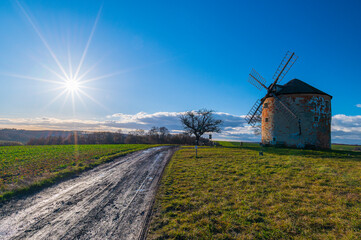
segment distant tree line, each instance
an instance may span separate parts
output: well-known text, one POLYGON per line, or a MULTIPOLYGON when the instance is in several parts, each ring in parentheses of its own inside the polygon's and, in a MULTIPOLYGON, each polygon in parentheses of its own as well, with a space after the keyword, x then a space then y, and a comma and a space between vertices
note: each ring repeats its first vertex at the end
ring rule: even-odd
MULTIPOLYGON (((165 127, 153 127, 148 131, 139 129, 125 134, 120 131, 116 132, 102 132, 84 133, 80 134, 76 132, 69 134, 66 136, 52 136, 37 138, 31 138, 27 143, 27 145, 59 145, 82 144, 181 144, 192 145, 196 143, 196 138, 192 136, 188 133, 170 134, 169 130, 165 127)), ((201 145, 209 145, 209 140, 201 137, 200 142, 201 145)))
POLYGON ((34 130, 14 129, 0 129, 0 141, 11 141, 20 142, 24 144, 25 144, 32 138, 41 138, 49 136, 61 136, 65 137, 74 132, 72 131, 42 130, 34 130))
POLYGON ((23 143, 15 141, 4 141, 0 140, 0 146, 20 146, 24 145, 23 143))

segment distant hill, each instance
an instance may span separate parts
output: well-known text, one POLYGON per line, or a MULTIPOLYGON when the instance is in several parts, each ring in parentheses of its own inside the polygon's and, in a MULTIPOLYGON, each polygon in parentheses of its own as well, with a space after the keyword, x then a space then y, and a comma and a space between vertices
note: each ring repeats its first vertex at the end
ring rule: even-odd
MULTIPOLYGON (((51 136, 57 136, 66 137, 71 134, 75 132, 71 131, 63 131, 43 130, 27 130, 7 129, 0 129, 0 141, 13 141, 20 142, 25 144, 26 143, 32 138, 39 138, 51 136)), ((83 132, 77 132, 78 134, 83 132)))

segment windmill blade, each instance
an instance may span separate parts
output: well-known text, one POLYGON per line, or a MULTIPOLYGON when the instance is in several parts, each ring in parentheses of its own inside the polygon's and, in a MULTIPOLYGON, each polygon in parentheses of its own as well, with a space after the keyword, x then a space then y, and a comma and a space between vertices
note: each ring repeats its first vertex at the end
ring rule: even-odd
POLYGON ((275 82, 271 85, 273 86, 279 82, 281 82, 284 77, 288 72, 298 58, 295 54, 296 53, 288 51, 283 59, 280 64, 273 77, 274 81, 275 82))
POLYGON ((282 112, 284 116, 288 119, 293 120, 298 120, 299 118, 297 113, 293 108, 289 106, 284 102, 277 96, 275 94, 271 93, 271 97, 272 95, 275 99, 275 103, 276 107, 280 113, 281 112, 282 112))
POLYGON ((262 90, 262 87, 266 89, 269 89, 264 85, 266 84, 266 80, 257 72, 256 73, 255 69, 252 69, 251 74, 250 72, 248 81, 257 88, 257 89, 262 90))
POLYGON ((298 126, 298 135, 302 135, 302 130, 301 119, 299 118, 299 114, 291 107, 286 105, 282 100, 275 95, 274 94, 270 94, 275 97, 275 103, 277 110, 283 114, 281 115, 285 117, 285 118, 298 126), (296 122, 297 120, 297 124, 296 122))
POLYGON ((257 123, 261 123, 262 119, 262 108, 263 100, 258 99, 249 112, 246 116, 245 118, 248 124, 249 124, 254 127, 257 123))

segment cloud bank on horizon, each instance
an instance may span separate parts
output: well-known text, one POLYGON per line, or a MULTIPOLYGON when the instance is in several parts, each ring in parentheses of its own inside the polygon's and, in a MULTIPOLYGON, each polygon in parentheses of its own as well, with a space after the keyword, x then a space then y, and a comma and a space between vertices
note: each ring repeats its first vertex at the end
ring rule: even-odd
MULTIPOLYGON (((152 126, 167 127, 173 133, 179 133, 183 130, 179 120, 179 117, 182 112, 158 112, 151 114, 140 112, 134 115, 130 114, 116 113, 108 116, 103 120, 64 119, 43 117, 41 118, 0 118, 0 128, 11 128, 31 130, 68 130, 91 131, 116 131, 120 130, 127 132, 137 129, 149 130, 152 126)), ((244 115, 234 115, 222 112, 215 112, 215 118, 223 120, 222 133, 213 135, 215 139, 219 139, 239 141, 260 141, 260 136, 254 135, 252 127, 247 124, 244 115)), ((332 122, 332 143, 361 144, 361 115, 349 116, 343 114, 333 115, 332 122)))

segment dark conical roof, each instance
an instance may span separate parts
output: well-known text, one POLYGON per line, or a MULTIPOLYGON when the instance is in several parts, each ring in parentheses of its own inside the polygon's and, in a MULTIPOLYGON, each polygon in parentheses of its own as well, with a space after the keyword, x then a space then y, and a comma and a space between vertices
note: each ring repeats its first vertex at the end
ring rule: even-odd
POLYGON ((332 96, 304 82, 298 79, 294 79, 283 85, 279 85, 277 86, 281 88, 277 91, 277 95, 282 94, 288 94, 305 93, 318 94, 327 95, 331 97, 332 99, 332 96))

